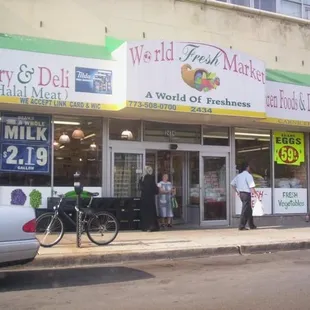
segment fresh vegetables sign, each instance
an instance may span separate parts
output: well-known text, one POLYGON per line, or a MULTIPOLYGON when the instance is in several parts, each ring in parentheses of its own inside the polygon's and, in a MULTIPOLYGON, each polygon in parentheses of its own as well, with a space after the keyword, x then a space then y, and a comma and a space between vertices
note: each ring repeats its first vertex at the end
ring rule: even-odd
POLYGON ((274 160, 277 164, 288 165, 293 165, 298 166, 305 161, 305 157, 304 150, 305 152, 304 133, 288 132, 274 132, 274 160))
POLYGON ((2 116, 1 139, 1 155, 0 170, 4 172, 40 173, 42 174, 46 174, 50 173, 50 168, 51 122, 50 117, 34 115, 9 113, 4 113, 2 116))
POLYGON ((127 44, 128 48, 127 55, 128 59, 127 76, 127 107, 198 113, 265 117, 265 108, 262 104, 265 99, 265 88, 266 80, 264 62, 242 53, 222 48, 216 45, 198 42, 162 41, 141 41, 127 44))
POLYGON ((280 214, 287 213, 285 214, 294 213, 307 213, 307 199, 308 201, 307 192, 307 188, 292 188, 288 189, 280 188, 275 188, 274 191, 274 213, 278 213, 280 214))

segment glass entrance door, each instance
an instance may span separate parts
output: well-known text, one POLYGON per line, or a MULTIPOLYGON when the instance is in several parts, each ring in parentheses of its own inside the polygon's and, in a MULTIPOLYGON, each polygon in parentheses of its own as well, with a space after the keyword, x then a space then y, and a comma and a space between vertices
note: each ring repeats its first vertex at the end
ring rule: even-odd
POLYGON ((174 223, 182 223, 184 220, 184 209, 186 204, 185 201, 186 199, 184 182, 185 178, 185 163, 186 159, 185 152, 171 151, 155 151, 147 150, 146 153, 146 165, 150 165, 151 167, 155 169, 155 173, 156 181, 159 182, 161 181, 163 174, 168 174, 169 180, 176 189, 176 197, 178 204, 178 208, 174 209, 174 223))
POLYGON ((220 155, 206 154, 201 155, 201 186, 202 190, 201 201, 201 221, 215 224, 215 222, 219 222, 216 224, 228 224, 228 215, 227 209, 229 197, 228 192, 228 154, 220 155))
POLYGON ((184 152, 173 152, 171 156, 171 180, 172 184, 175 188, 175 191, 176 199, 178 203, 178 208, 174 209, 174 216, 175 220, 183 220, 184 200, 184 166, 185 162, 184 157, 184 152))
POLYGON ((124 151, 126 152, 118 152, 113 152, 112 161, 113 173, 112 177, 113 181, 112 186, 112 192, 114 197, 128 198, 129 197, 140 197, 139 186, 139 181, 143 174, 143 159, 144 155, 143 153, 124 151))

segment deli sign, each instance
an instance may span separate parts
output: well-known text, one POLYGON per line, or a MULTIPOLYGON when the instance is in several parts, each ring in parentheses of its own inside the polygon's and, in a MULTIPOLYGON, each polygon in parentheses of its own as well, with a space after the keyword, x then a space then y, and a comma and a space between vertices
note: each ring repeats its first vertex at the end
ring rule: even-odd
POLYGON ((124 85, 123 76, 119 74, 122 69, 117 61, 112 61, 97 59, 91 59, 67 56, 3 49, 0 49, 0 55, 1 59, 0 68, 0 103, 10 103, 46 107, 99 110, 111 109, 119 110, 119 103, 125 102, 125 96, 123 91, 113 94, 113 83, 124 85), (114 72, 115 76, 111 73, 114 72))
POLYGON ((167 41, 145 41, 128 43, 127 55, 128 59, 128 96, 128 100, 146 102, 192 106, 215 109, 217 111, 234 110, 238 116, 237 111, 245 111, 250 116, 255 116, 255 112, 261 113, 261 117, 265 116, 265 108, 262 104, 265 98, 265 88, 266 80, 264 63, 261 61, 242 53, 222 48, 212 44, 193 42, 167 41))

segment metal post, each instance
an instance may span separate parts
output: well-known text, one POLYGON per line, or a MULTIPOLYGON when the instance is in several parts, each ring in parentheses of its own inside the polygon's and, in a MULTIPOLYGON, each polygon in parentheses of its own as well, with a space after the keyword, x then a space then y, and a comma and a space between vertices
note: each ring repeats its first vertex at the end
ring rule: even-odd
POLYGON ((83 189, 80 180, 81 174, 78 170, 74 175, 74 188, 77 196, 76 201, 76 245, 79 249, 81 246, 81 242, 82 228, 82 212, 80 211, 81 205, 81 194, 83 189))

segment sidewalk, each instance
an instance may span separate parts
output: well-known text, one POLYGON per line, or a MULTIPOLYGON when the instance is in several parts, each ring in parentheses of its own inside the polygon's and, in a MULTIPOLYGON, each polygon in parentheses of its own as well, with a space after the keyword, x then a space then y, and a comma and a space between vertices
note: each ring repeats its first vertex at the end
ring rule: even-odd
POLYGON ((83 235, 82 242, 82 248, 76 248, 74 234, 66 234, 59 244, 51 248, 40 248, 39 254, 33 263, 33 267, 44 267, 112 263, 133 260, 167 259, 199 256, 222 255, 234 255, 302 249, 310 249, 310 227, 293 228, 285 227, 267 227, 249 231, 239 231, 235 228, 219 229, 176 230, 156 232, 151 233, 136 231, 130 231, 120 232, 115 241, 111 245, 101 247, 94 245, 88 241, 87 237, 83 235))

